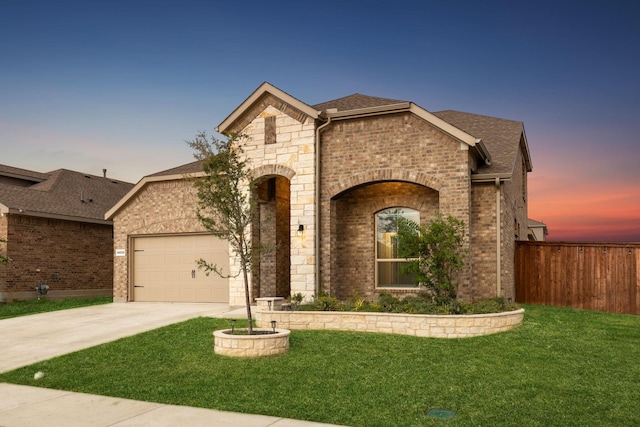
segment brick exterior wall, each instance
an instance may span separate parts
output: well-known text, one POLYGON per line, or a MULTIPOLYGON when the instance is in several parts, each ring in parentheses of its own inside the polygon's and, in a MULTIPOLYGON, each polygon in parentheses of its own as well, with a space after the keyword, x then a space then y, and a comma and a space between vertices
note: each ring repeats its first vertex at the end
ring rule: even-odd
MULTIPOLYGON (((393 194, 395 190, 391 187, 385 192, 377 192, 375 187, 370 189, 371 198, 364 203, 375 207, 375 211, 398 205, 396 197, 409 207, 423 205, 432 214, 435 208, 444 215, 451 215, 464 221, 467 228, 470 223, 470 170, 472 164, 467 147, 438 131, 422 120, 409 113, 404 113, 377 117, 362 118, 336 122, 326 128, 321 135, 321 182, 322 186, 321 205, 321 284, 325 289, 342 297, 357 289, 367 296, 374 294, 373 267, 366 274, 362 262, 373 266, 373 212, 371 207, 358 206, 369 211, 363 212, 361 218, 343 216, 345 198, 355 199, 364 192, 358 188, 383 182, 403 182, 412 184, 404 187, 405 191, 416 186, 424 189, 411 196, 393 194), (342 259, 333 251, 344 252, 355 237, 359 244, 353 249, 366 260, 342 259)), ((460 296, 469 296, 471 265, 468 261, 458 280, 460 296)), ((468 239, 463 246, 469 250, 468 239)), ((425 213, 426 220, 430 213, 425 213)))
POLYGON ((473 285, 468 296, 471 300, 487 298, 495 296, 497 279, 496 272, 496 195, 496 187, 494 183, 477 183, 472 185, 471 224, 471 252, 470 256, 473 267, 472 280, 473 285))
POLYGON ((497 254, 496 237, 496 183, 477 183, 472 186, 472 207, 471 256, 473 268, 473 288, 469 299, 480 299, 494 297, 498 295, 515 300, 515 241, 527 239, 527 180, 522 149, 518 150, 514 165, 514 171, 511 179, 500 184, 500 229, 501 233, 500 246, 500 290, 497 289, 496 258, 497 254))
POLYGON ((290 292, 290 233, 289 201, 290 187, 289 182, 285 177, 277 176, 261 183, 258 189, 259 196, 258 211, 259 223, 253 226, 254 250, 259 250, 260 245, 271 249, 258 258, 253 278, 253 289, 252 296, 257 297, 289 296, 290 292))
MULTIPOLYGON (((111 258, 115 249, 125 249, 127 256, 113 258, 114 262, 113 287, 114 302, 125 302, 131 300, 129 285, 129 261, 133 255, 130 249, 130 237, 149 235, 166 235, 182 233, 201 233, 206 231, 200 224, 196 217, 197 193, 190 181, 182 179, 176 179, 167 181, 149 182, 117 212, 113 219, 114 225, 114 235, 113 246, 109 252, 111 258)), ((235 297, 245 297, 237 292, 235 297)))
MULTIPOLYGON (((451 215, 463 221, 468 229, 463 248, 470 254, 457 280, 459 298, 466 300, 492 297, 499 293, 511 299, 514 294, 514 237, 525 239, 527 226, 526 193, 526 175, 522 152, 518 153, 512 179, 500 185, 501 227, 500 292, 496 286, 496 187, 494 183, 471 183, 471 171, 476 169, 476 162, 468 147, 409 112, 333 121, 322 130, 320 138, 320 254, 315 253, 316 122, 303 113, 268 94, 236 120, 233 127, 246 136, 245 154, 254 172, 254 177, 262 182, 276 177, 276 198, 260 203, 261 215, 251 232, 254 239, 278 243, 279 250, 270 258, 265 258, 252 279, 252 296, 288 296, 289 292, 311 297, 316 291, 316 261, 320 263, 319 286, 342 300, 357 292, 367 299, 375 298, 375 213, 385 208, 402 206, 419 210, 422 223, 426 222, 438 212, 445 216, 451 215), (297 236, 298 225, 304 225, 304 235, 297 236)), ((130 236, 154 234, 195 233, 204 231, 195 218, 196 194, 191 185, 182 179, 164 182, 150 182, 115 215, 115 248, 128 249, 130 236)), ((114 298, 120 301, 128 301, 128 257, 116 257, 114 269, 114 298)), ((229 279, 230 305, 244 305, 242 276, 229 279)), ((232 256, 229 264, 233 274, 240 267, 232 256)))
POLYGON ((12 259, 11 263, 0 267, 0 301, 31 299, 39 297, 34 287, 40 283, 46 283, 49 287, 48 299, 57 299, 79 297, 110 296, 112 292, 113 265, 112 260, 112 226, 107 224, 93 224, 11 214, 0 218, 0 235, 9 240, 5 247, 7 256, 12 259))
POLYGON ((375 278, 376 260, 375 241, 375 214, 381 210, 390 207, 406 207, 420 211, 421 223, 425 223, 433 218, 438 209, 438 192, 423 186, 402 182, 383 182, 360 187, 346 193, 332 202, 332 207, 340 220, 335 222, 335 238, 331 253, 332 274, 330 284, 331 293, 338 298, 343 300, 353 296, 355 291, 366 300, 373 300, 376 296, 375 278))
MULTIPOLYGON (((8 224, 8 216, 0 214, 0 239, 7 240, 8 224)), ((5 265, 0 265, 0 293, 4 292, 4 288, 6 283, 7 273, 8 267, 5 265)), ((0 255, 6 257, 8 256, 7 249, 7 244, 0 242, 0 255)), ((5 300, 0 294, 0 302, 5 300)))
POLYGON ((528 214, 526 171, 522 151, 523 150, 519 150, 516 156, 512 178, 503 185, 503 191, 502 240, 501 263, 502 267, 501 290, 501 296, 515 300, 515 242, 518 240, 527 240, 527 222, 528 214))

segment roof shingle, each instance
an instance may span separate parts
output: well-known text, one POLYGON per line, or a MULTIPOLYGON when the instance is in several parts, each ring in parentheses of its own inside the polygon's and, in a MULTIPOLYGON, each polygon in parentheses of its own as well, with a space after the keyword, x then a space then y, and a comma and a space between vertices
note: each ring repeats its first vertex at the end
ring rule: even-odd
POLYGON ((523 131, 523 124, 522 122, 450 110, 433 112, 434 115, 444 120, 463 131, 477 138, 482 139, 491 155, 492 162, 491 165, 483 165, 478 169, 478 173, 512 173, 517 152, 523 131))
POLYGON ((9 209, 18 211, 27 214, 31 213, 43 216, 54 216, 103 221, 105 213, 114 205, 132 188, 133 184, 109 178, 96 176, 63 169, 59 169, 42 175, 48 177, 44 181, 27 187, 23 187, 4 183, 0 183, 0 204, 9 209))
POLYGON ((334 108, 340 111, 345 111, 373 107, 397 104, 407 102, 406 101, 369 96, 356 93, 348 96, 333 100, 314 105, 314 108, 321 111, 334 108))

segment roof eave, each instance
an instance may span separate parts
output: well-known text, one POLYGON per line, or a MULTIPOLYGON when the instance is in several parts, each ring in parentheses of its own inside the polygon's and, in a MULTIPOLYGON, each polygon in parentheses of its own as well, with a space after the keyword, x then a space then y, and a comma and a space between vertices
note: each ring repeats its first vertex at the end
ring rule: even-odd
POLYGON ((333 111, 332 109, 328 109, 320 113, 322 118, 330 118, 333 120, 342 120, 363 117, 387 114, 397 112, 410 111, 411 102, 403 102, 401 103, 355 109, 340 111, 333 111))
POLYGON ((422 118, 459 141, 464 143, 473 148, 479 140, 475 137, 463 131, 415 104, 411 103, 411 112, 422 118))
POLYGON ((495 183, 497 179, 501 182, 509 181, 513 178, 511 173, 483 173, 479 174, 471 174, 471 181, 474 183, 495 183))
MULTIPOLYGON (((69 221, 88 223, 104 225, 111 225, 114 223, 107 219, 92 218, 75 216, 33 211, 22 209, 12 208, 8 208, 5 210, 0 208, 0 212, 4 215, 19 215, 23 216, 36 217, 69 221)), ((3 205, 3 209, 7 207, 3 205)))
POLYGON ((525 131, 524 126, 523 124, 522 129, 522 144, 523 154, 525 158, 525 162, 527 167, 527 172, 531 172, 533 168, 531 156, 525 131))
POLYGON ((215 131, 220 133, 225 134, 230 130, 232 124, 239 118, 256 102, 266 93, 270 93, 285 102, 296 108, 314 119, 318 119, 318 111, 313 108, 267 82, 264 82, 243 102, 226 118, 215 128, 215 131))

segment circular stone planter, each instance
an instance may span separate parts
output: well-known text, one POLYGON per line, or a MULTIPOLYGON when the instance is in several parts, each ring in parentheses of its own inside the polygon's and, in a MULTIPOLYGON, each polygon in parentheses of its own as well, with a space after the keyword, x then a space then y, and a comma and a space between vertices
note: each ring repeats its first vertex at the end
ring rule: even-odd
POLYGON ((272 355, 283 353, 287 351, 289 347, 289 341, 290 331, 285 329, 276 329, 274 334, 272 329, 260 328, 253 328, 254 332, 258 332, 258 334, 246 335, 231 334, 231 329, 213 331, 214 341, 214 352, 221 355, 235 357, 254 357, 272 355))

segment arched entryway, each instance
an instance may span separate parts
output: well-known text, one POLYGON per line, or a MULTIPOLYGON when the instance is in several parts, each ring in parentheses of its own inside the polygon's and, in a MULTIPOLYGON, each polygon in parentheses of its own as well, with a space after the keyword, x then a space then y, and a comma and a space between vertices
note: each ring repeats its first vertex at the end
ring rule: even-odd
POLYGON ((257 203, 257 212, 253 222, 252 240, 254 245, 254 253, 259 253, 261 248, 269 248, 255 260, 252 278, 252 293, 253 297, 289 296, 291 291, 290 286, 290 250, 291 246, 290 229, 290 181, 285 177, 277 175, 268 175, 258 179, 255 189, 255 195, 257 203))
POLYGON ((378 213, 391 208, 404 208, 415 211, 422 224, 434 217, 439 208, 439 192, 423 185, 400 181, 388 181, 366 183, 349 189, 335 196, 331 201, 331 293, 339 299, 344 300, 356 295, 372 301, 380 290, 387 290, 394 293, 415 292, 415 289, 404 289, 396 284, 385 287, 384 281, 379 281, 377 275, 377 265, 376 244, 377 240, 376 217, 378 213))

